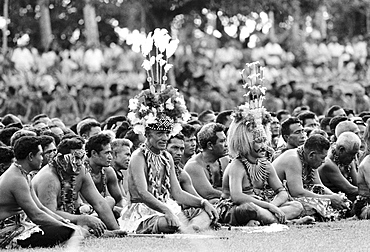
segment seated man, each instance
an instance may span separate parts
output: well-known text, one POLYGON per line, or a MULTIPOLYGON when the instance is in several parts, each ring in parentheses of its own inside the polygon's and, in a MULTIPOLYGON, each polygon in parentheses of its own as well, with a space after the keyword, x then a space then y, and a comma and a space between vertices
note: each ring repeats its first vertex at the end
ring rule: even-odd
POLYGON ((9 147, 5 146, 0 146, 0 176, 9 168, 12 163, 14 159, 14 154, 13 150, 9 147))
POLYGON ((201 128, 197 135, 199 144, 202 149, 202 151, 191 158, 184 167, 184 169, 190 176, 195 189, 200 196, 212 202, 216 201, 220 198, 221 194, 223 172, 227 165, 229 160, 226 156, 228 152, 226 138, 226 136, 224 132, 225 128, 222 124, 216 123, 208 123, 201 128))
POLYGON ((326 159, 324 164, 318 169, 319 175, 322 183, 332 191, 336 193, 340 192, 345 193, 348 198, 352 201, 354 201, 358 193, 357 182, 357 174, 355 162, 355 159, 361 145, 361 141, 355 133, 351 132, 343 132, 338 138, 335 144, 331 148, 326 159))
POLYGON ((176 175, 182 189, 187 192, 195 196, 200 197, 198 193, 196 191, 193 186, 192 181, 188 173, 183 169, 183 165, 181 162, 185 148, 184 137, 185 139, 184 134, 180 133, 170 138, 167 145, 167 151, 171 154, 172 158, 173 158, 176 175))
POLYGON ((128 168, 131 156, 131 149, 133 144, 130 140, 126 139, 114 139, 111 144, 112 149, 112 153, 113 159, 111 164, 116 174, 120 190, 125 202, 124 205, 126 205, 129 200, 128 183, 127 179, 128 177, 128 168))
POLYGON ((74 231, 74 228, 66 222, 61 217, 56 215, 43 206, 34 195, 29 182, 28 175, 31 171, 40 169, 42 161, 42 151, 39 139, 34 136, 25 136, 20 138, 15 142, 14 151, 16 160, 0 177, 0 248, 11 248, 19 246, 24 247, 50 247, 61 243, 69 239, 74 231), (24 217, 24 212, 33 223, 25 222, 24 217))
POLYGON ((257 220, 260 224, 265 225, 273 223, 286 223, 287 220, 292 220, 298 218, 304 210, 300 202, 288 200, 288 194, 277 176, 273 167, 266 157, 266 151, 268 147, 267 135, 262 124, 255 123, 256 113, 262 113, 255 110, 244 109, 234 115, 234 120, 230 126, 228 133, 228 143, 230 154, 233 158, 232 162, 227 167, 224 174, 222 197, 224 199, 230 199, 237 206, 242 206, 247 203, 256 212, 254 216, 250 214, 250 219, 257 220))
POLYGON ((317 117, 315 113, 311 111, 307 111, 302 113, 297 116, 300 121, 302 122, 302 126, 305 128, 319 128, 320 125, 318 121, 317 117))
POLYGON ((41 135, 40 137, 41 145, 43 152, 43 158, 42 167, 49 163, 57 153, 56 144, 54 138, 50 136, 46 135, 41 135))
POLYGON ((90 174, 84 166, 85 152, 83 149, 83 139, 76 137, 64 139, 58 146, 58 153, 52 162, 42 168, 32 180, 32 184, 36 193, 42 204, 55 213, 69 220, 73 223, 82 226, 87 226, 89 230, 97 236, 103 235, 106 229, 111 230, 119 229, 118 224, 114 217, 113 213, 105 200, 99 193, 95 186, 90 174), (78 197, 79 192, 87 202, 91 205, 100 218, 92 216, 79 214, 85 211, 81 207, 81 202, 78 197))
MULTIPOLYGON (((358 192, 358 196, 357 196, 353 207, 355 215, 360 219, 370 219, 370 163, 370 156, 369 154, 364 157, 364 158, 360 164, 359 167, 357 179, 358 192)), ((369 134, 369 124, 365 132, 365 136, 369 134)))
POLYGON ((95 135, 90 137, 86 143, 85 148, 88 159, 84 162, 87 169, 88 169, 96 187, 101 195, 105 198, 111 208, 116 212, 118 216, 123 206, 123 197, 120 190, 116 174, 114 170, 110 165, 113 158, 112 156, 111 139, 109 135, 102 133, 95 135), (116 205, 119 208, 115 208, 116 205))
POLYGON ((184 232, 184 226, 189 220, 189 227, 196 229, 209 227, 211 220, 217 220, 218 216, 216 211, 210 203, 204 199, 192 195, 182 190, 176 177, 173 160, 171 156, 166 150, 169 135, 173 128, 172 119, 163 114, 159 114, 154 123, 148 123, 145 127, 145 134, 147 138, 145 145, 136 150, 132 155, 129 170, 129 188, 131 199, 131 203, 127 210, 122 214, 122 223, 121 227, 128 231, 139 233, 172 233, 179 230, 184 232), (175 203, 186 205, 192 207, 197 207, 192 211, 181 211, 181 207, 175 203), (179 216, 183 217, 180 222, 179 216), (176 202, 170 200, 172 197, 176 202))
POLYGON ((193 126, 189 124, 184 124, 182 129, 181 132, 184 136, 184 139, 185 147, 181 162, 185 165, 190 158, 196 153, 196 148, 197 146, 195 132, 196 134, 196 128, 193 126))
POLYGON ((281 130, 281 135, 283 139, 286 143, 278 147, 274 155, 273 160, 277 159, 276 158, 287 150, 296 148, 299 146, 303 145, 307 137, 300 120, 296 117, 290 117, 283 122, 282 121, 281 130))
POLYGON ((330 145, 329 141, 323 136, 318 134, 314 134, 307 139, 304 145, 294 149, 288 150, 276 159, 272 164, 275 168, 277 174, 281 181, 285 181, 290 194, 292 197, 302 203, 305 209, 305 215, 314 215, 320 220, 331 219, 334 214, 330 206, 336 209, 343 209, 347 208, 346 196, 334 193, 322 184, 317 169, 321 166, 325 159, 330 145))

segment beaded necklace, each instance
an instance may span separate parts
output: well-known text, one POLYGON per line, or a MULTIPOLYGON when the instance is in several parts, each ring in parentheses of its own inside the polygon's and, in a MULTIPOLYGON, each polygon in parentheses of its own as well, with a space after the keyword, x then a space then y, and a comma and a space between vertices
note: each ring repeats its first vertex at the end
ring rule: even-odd
POLYGON ((22 165, 18 164, 19 163, 14 162, 15 167, 16 167, 21 171, 22 175, 24 175, 26 178, 29 183, 29 172, 28 172, 24 169, 23 169, 22 165))
MULTIPOLYGON (((205 162, 203 154, 200 155, 202 155, 202 159, 204 163, 206 166, 206 170, 208 174, 209 178, 209 181, 214 188, 217 186, 214 183, 213 179, 213 175, 212 170, 210 164, 208 164, 205 162)), ((218 158, 217 161, 221 180, 221 184, 222 186, 222 182, 223 174, 221 161, 218 158)))
POLYGON ((305 188, 306 188, 313 185, 314 184, 314 180, 315 170, 311 167, 308 164, 304 159, 304 150, 303 146, 301 146, 297 148, 297 152, 301 162, 302 166, 302 180, 304 187, 305 188))
POLYGON ((148 169, 148 189, 154 197, 163 202, 166 202, 170 196, 170 180, 169 176, 170 168, 170 164, 168 159, 164 151, 162 151, 158 154, 154 153, 146 144, 140 147, 146 162, 148 169), (161 168, 164 168, 164 173, 163 184, 160 178, 160 174, 161 168))
POLYGON ((51 163, 56 169, 59 179, 61 183, 61 195, 60 193, 61 204, 60 209, 66 212, 74 214, 76 211, 75 203, 77 199, 77 193, 75 189, 76 185, 76 178, 78 174, 70 174, 66 172, 68 164, 64 162, 63 156, 59 157, 54 159, 52 163, 51 163), (69 179, 67 178, 68 176, 69 174, 69 179), (62 158, 63 162, 61 159, 62 158))
POLYGON ((85 162, 85 166, 90 173, 94 181, 95 185, 98 190, 102 195, 104 197, 108 196, 107 195, 107 194, 106 175, 103 167, 100 171, 96 174, 92 172, 92 168, 87 159, 85 162), (97 182, 99 175, 101 179, 100 178, 100 183, 102 183, 102 187, 101 190, 99 189, 97 185, 99 182, 99 181, 97 182))
POLYGON ((336 154, 335 146, 332 146, 331 149, 329 156, 329 157, 338 167, 344 177, 351 183, 353 182, 353 180, 351 176, 351 165, 349 164, 347 165, 342 163, 339 159, 339 157, 337 153, 336 154))

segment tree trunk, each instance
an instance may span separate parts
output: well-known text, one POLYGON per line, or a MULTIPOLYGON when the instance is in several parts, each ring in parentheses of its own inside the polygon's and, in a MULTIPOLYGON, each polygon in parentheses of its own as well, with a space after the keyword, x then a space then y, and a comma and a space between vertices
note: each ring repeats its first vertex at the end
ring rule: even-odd
POLYGON ((45 51, 49 51, 48 50, 53 39, 52 35, 52 31, 50 17, 49 4, 49 0, 39 0, 38 5, 39 3, 41 16, 39 21, 40 29, 41 41, 41 45, 44 50, 45 51))
POLYGON ((6 55, 7 51, 7 45, 8 29, 7 30, 8 25, 7 24, 9 16, 8 14, 9 0, 4 0, 3 11, 3 15, 5 20, 5 24, 3 28, 2 29, 3 36, 2 45, 2 49, 3 55, 6 55))
POLYGON ((95 8, 92 3, 92 0, 85 0, 85 5, 83 9, 84 18, 85 30, 86 42, 87 46, 91 46, 94 45, 98 46, 99 44, 99 34, 98 27, 96 19, 96 15, 95 8))
POLYGON ((297 49, 298 46, 301 45, 300 29, 301 11, 300 7, 300 3, 298 0, 294 0, 292 1, 293 9, 293 23, 291 33, 292 42, 292 46, 294 50, 297 49))
POLYGON ((323 39, 327 37, 327 24, 325 19, 324 18, 324 12, 326 12, 326 8, 323 4, 322 7, 321 5, 315 15, 315 22, 316 26, 320 32, 322 40, 323 39))
POLYGON ((370 34, 370 4, 367 4, 366 7, 366 28, 367 34, 370 34))
POLYGON ((269 39, 275 41, 276 41, 275 23, 275 20, 273 11, 269 11, 268 15, 269 17, 269 19, 271 23, 271 27, 269 31, 269 39))

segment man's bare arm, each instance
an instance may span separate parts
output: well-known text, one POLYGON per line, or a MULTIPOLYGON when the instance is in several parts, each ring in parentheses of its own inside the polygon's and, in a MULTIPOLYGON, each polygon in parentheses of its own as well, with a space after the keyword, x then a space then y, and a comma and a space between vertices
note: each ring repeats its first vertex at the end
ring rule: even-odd
POLYGON ((288 199, 288 194, 282 184, 282 183, 277 175, 275 170, 271 164, 270 162, 267 167, 268 170, 269 168, 269 175, 268 182, 271 188, 277 193, 271 204, 274 204, 275 206, 279 206, 285 203, 288 199))
POLYGON ((180 176, 180 184, 183 190, 195 196, 200 197, 201 197, 196 191, 194 187, 191 179, 188 173, 184 170, 183 170, 180 176))
MULTIPOLYGON (((285 165, 285 173, 287 184, 289 191, 290 194, 294 197, 310 197, 325 198, 329 198, 325 195, 322 195, 316 194, 305 189, 304 189, 303 185, 302 176, 302 166, 300 162, 300 161, 293 159, 295 160, 292 160, 288 163, 282 163, 279 165, 285 165)), ((322 184, 321 181, 316 179, 315 184, 322 184)), ((315 172, 317 173, 317 169, 315 172)))
POLYGON ((131 192, 132 190, 131 195, 136 193, 139 198, 140 202, 145 203, 149 207, 157 211, 165 214, 166 213, 171 212, 169 208, 164 204, 153 196, 148 190, 147 180, 145 174, 144 170, 146 166, 145 162, 144 157, 141 152, 134 152, 131 158, 129 172, 129 178, 132 183, 132 187, 128 188, 131 192))
POLYGON ((81 188, 80 192, 89 204, 91 204, 94 209, 98 214, 99 218, 103 221, 106 226, 108 230, 114 230, 119 229, 119 228, 118 224, 114 217, 113 212, 106 201, 101 195, 96 188, 96 187, 89 173, 84 173, 83 175, 81 188))
POLYGON ((235 204, 240 205, 244 203, 248 203, 252 202, 261 207, 267 209, 269 209, 270 205, 268 202, 262 201, 252 196, 243 193, 243 179, 246 175, 246 173, 243 165, 238 160, 234 160, 230 165, 229 163, 229 179, 230 195, 232 200, 235 204))
POLYGON ((119 186, 117 177, 113 168, 111 167, 105 167, 104 170, 105 168, 107 179, 107 185, 109 193, 115 200, 116 204, 116 206, 123 207, 123 195, 121 194, 121 190, 119 186))
POLYGON ((35 192, 36 196, 41 204, 48 209, 57 215, 61 216, 62 218, 69 219, 72 223, 77 224, 83 216, 75 215, 58 209, 58 196, 60 193, 61 188, 59 179, 55 175, 51 173, 40 174, 36 175, 32 181, 32 185, 35 192))
POLYGON ((222 193, 223 192, 214 188, 213 187, 207 178, 203 170, 202 166, 198 164, 195 162, 189 162, 185 165, 184 169, 189 175, 192 181, 194 187, 198 194, 202 197, 209 200, 216 198, 220 198, 222 193))
POLYGON ((33 200, 31 194, 30 187, 25 178, 23 179, 18 179, 13 181, 10 181, 9 185, 12 189, 10 190, 18 204, 24 211, 27 215, 35 224, 42 225, 50 225, 63 226, 64 224, 46 213, 39 208, 33 200), (14 185, 16 184, 18 186, 12 186, 11 187, 11 183, 14 185))
POLYGON ((327 163, 326 163, 321 167, 320 168, 320 172, 325 174, 328 180, 342 192, 348 195, 352 195, 352 196, 357 194, 358 188, 354 186, 343 176, 338 167, 333 164, 327 163))
POLYGON ((369 163, 370 156, 369 156, 365 158, 361 163, 359 167, 359 171, 363 170, 364 179, 366 184, 369 189, 370 187, 370 161, 369 163))

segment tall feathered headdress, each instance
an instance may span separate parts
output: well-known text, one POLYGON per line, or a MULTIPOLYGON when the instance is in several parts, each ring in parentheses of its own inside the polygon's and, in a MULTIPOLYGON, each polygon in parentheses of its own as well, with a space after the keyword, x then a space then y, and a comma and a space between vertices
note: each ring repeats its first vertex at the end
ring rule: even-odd
POLYGON ((164 131, 171 131, 171 135, 175 135, 181 131, 181 124, 189 120, 191 116, 187 109, 183 96, 175 88, 165 83, 168 80, 167 73, 174 66, 169 63, 169 59, 175 52, 179 43, 179 39, 172 39, 167 30, 156 28, 153 34, 151 31, 147 36, 141 47, 141 52, 145 58, 143 62, 142 67, 147 71, 147 80, 149 84, 149 89, 142 92, 129 101, 129 109, 128 118, 133 126, 134 132, 144 134, 146 128, 164 131))
POLYGON ((249 131, 253 133, 253 139, 258 141, 259 140, 264 140, 260 138, 264 138, 269 141, 269 134, 265 134, 267 129, 264 126, 268 124, 271 120, 271 116, 266 110, 263 105, 263 101, 265 98, 265 92, 267 88, 263 87, 264 81, 264 69, 258 61, 257 62, 247 63, 245 68, 240 72, 242 77, 243 83, 243 87, 248 91, 244 95, 246 98, 246 102, 238 107, 234 112, 233 115, 235 122, 243 121, 247 126, 249 131))

